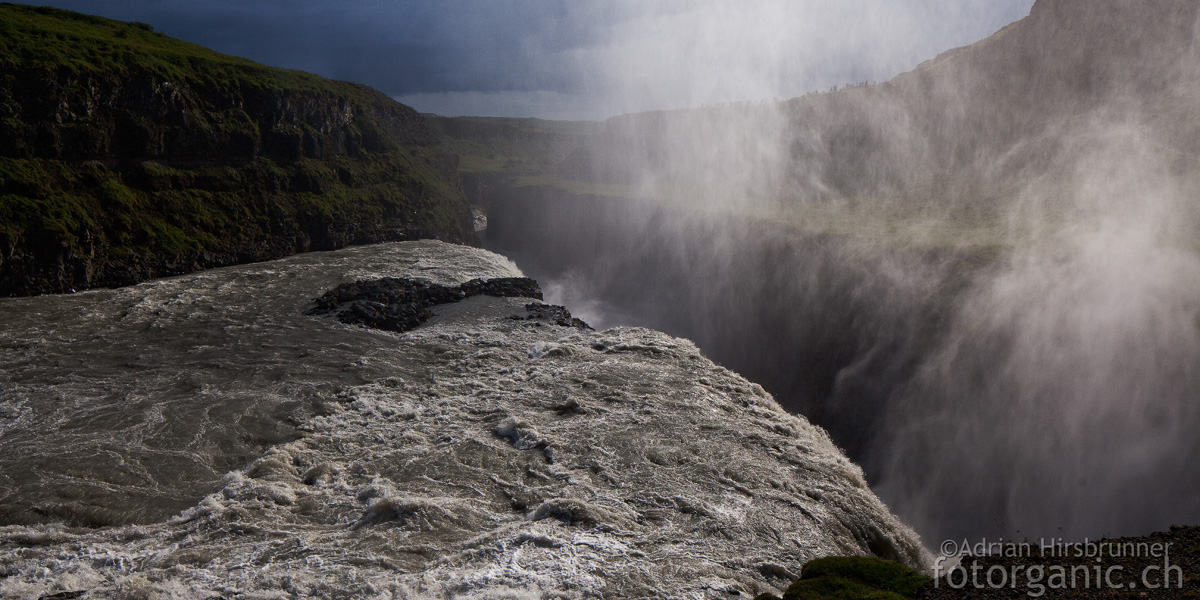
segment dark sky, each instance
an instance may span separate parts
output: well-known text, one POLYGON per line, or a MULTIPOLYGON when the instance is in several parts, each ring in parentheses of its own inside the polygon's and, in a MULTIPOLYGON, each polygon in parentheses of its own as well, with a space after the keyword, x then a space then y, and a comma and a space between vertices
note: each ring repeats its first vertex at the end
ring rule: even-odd
POLYGON ((715 102, 785 98, 843 83, 887 79, 945 50, 976 41, 1029 13, 1031 0, 257 0, 54 0, 35 2, 123 20, 143 21, 172 36, 264 63, 367 84, 421 110, 448 115, 537 116, 547 118, 602 118, 631 111, 701 105, 715 102))

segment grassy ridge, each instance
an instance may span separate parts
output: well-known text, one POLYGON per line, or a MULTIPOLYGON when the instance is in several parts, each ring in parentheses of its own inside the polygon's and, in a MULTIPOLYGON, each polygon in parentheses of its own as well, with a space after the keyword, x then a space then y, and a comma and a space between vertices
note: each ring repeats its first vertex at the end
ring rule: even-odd
POLYGON ((435 146, 438 136, 416 112, 365 86, 328 80, 311 74, 268 67, 164 36, 144 24, 118 22, 57 9, 0 4, 0 294, 31 294, 121 284, 213 266, 273 258, 304 250, 337 248, 348 244, 426 237, 472 242, 469 208, 452 178, 457 160, 435 146))
POLYGON ((172 38, 157 32, 144 23, 127 23, 59 9, 0 3, 0 58, 6 65, 83 75, 92 74, 107 77, 129 77, 142 74, 153 74, 176 83, 198 83, 215 90, 250 88, 266 90, 309 93, 318 92, 355 98, 360 101, 375 100, 380 94, 369 88, 333 81, 304 72, 268 67, 246 59, 222 54, 201 46, 172 38))

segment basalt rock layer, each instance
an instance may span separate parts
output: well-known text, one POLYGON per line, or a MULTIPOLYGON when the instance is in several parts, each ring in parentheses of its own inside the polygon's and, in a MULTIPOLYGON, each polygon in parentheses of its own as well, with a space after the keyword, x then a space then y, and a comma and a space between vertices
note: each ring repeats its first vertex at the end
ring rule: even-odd
POLYGON ((316 306, 308 314, 335 314, 339 321, 348 324, 359 324, 380 329, 402 332, 413 329, 434 315, 429 309, 436 305, 462 301, 471 296, 486 295, 496 297, 509 297, 542 299, 542 292, 536 282, 527 278, 496 278, 487 280, 475 279, 458 286, 446 286, 425 281, 402 278, 385 277, 380 279, 364 280, 343 284, 314 300, 316 306))

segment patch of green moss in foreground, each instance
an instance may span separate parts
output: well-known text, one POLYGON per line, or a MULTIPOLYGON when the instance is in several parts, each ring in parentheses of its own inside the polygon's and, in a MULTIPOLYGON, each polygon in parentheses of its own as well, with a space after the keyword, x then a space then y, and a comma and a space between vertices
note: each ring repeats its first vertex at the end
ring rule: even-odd
MULTIPOLYGON (((804 566, 801 577, 789 587, 782 600, 907 600, 915 597, 916 593, 931 579, 915 571, 897 563, 873 557, 828 557, 811 561, 804 566)), ((775 595, 762 594, 755 600, 780 600, 775 595)))

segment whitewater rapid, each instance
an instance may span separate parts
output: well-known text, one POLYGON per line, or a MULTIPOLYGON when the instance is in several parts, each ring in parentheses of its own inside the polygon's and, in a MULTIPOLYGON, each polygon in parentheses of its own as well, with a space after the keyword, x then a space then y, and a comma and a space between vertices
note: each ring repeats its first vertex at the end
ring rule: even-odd
POLYGON ((83 591, 78 597, 210 598, 369 597, 747 597, 784 587, 808 559, 833 554, 877 554, 921 568, 928 559, 915 534, 892 516, 823 431, 782 410, 762 388, 704 358, 691 342, 646 329, 620 328, 596 333, 528 318, 527 299, 479 296, 436 308, 434 319, 408 333, 383 332, 306 314, 313 298, 342 282, 392 275, 456 286, 470 279, 521 276, 513 262, 491 252, 436 242, 408 242, 301 255, 278 261, 208 271, 117 290, 0 300, 0 597, 22 598, 83 591))

